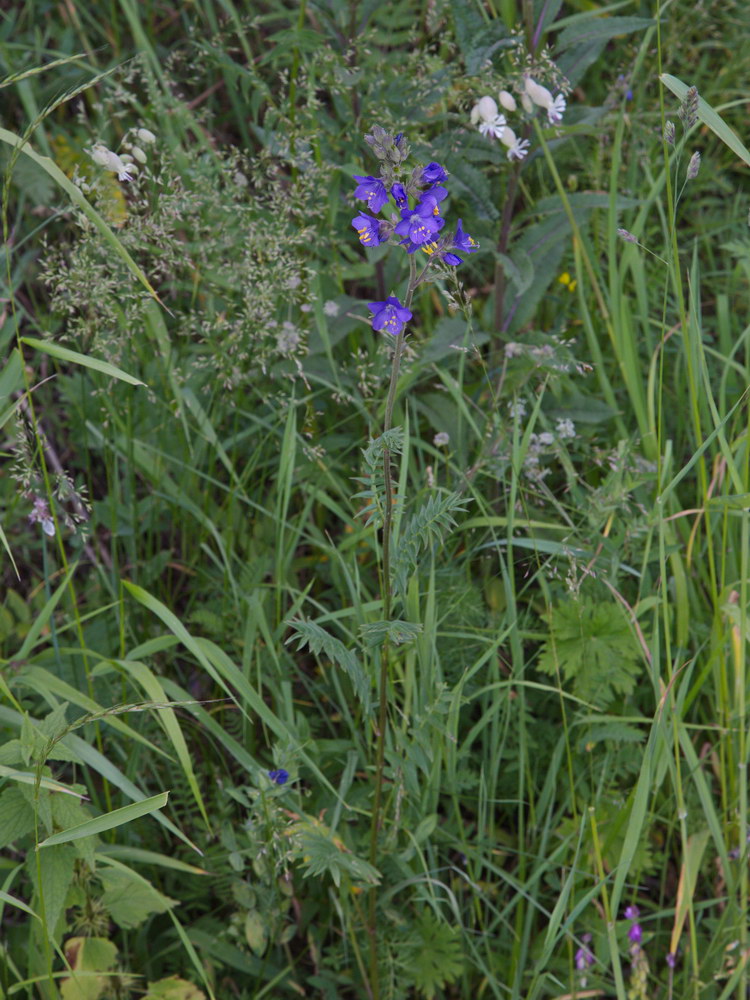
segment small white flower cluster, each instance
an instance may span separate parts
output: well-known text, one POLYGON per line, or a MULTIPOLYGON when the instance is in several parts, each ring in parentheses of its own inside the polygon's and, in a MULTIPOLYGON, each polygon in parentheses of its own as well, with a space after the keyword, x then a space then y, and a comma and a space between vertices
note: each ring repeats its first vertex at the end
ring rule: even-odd
MULTIPOLYGON (((507 123, 505 115, 500 113, 497 102, 491 96, 483 96, 473 108, 470 117, 472 124, 477 125, 481 134, 497 139, 507 147, 507 156, 509 160, 523 160, 528 153, 529 141, 517 138, 513 130, 507 123)), ((553 97, 550 91, 526 75, 524 79, 524 89, 520 96, 520 102, 527 113, 532 114, 537 106, 546 110, 550 124, 559 124, 566 108, 566 102, 562 93, 553 97)), ((497 97, 504 111, 511 113, 517 110, 517 103, 512 94, 502 89, 497 97)))
POLYGON ((147 161, 147 157, 142 147, 153 144, 156 140, 154 133, 145 128, 136 128, 132 133, 133 139, 126 137, 122 144, 126 152, 119 154, 114 152, 101 143, 96 143, 88 152, 94 162, 106 170, 116 173, 119 181, 131 181, 139 169, 138 164, 144 165, 147 161))

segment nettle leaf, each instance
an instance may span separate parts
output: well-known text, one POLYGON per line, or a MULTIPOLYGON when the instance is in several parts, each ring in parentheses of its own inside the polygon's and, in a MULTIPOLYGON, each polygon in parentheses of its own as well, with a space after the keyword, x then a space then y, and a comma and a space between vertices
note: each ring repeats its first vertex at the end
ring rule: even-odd
POLYGON ((34 901, 31 907, 41 914, 41 896, 44 900, 44 912, 49 935, 57 941, 61 936, 61 931, 57 925, 65 910, 67 897, 73 881, 76 851, 68 845, 57 845, 39 853, 37 861, 37 852, 28 852, 26 864, 34 889, 34 901), (42 892, 40 897, 40 886, 39 875, 41 875, 41 884, 42 892))
POLYGON ((35 821, 33 808, 19 789, 12 787, 4 790, 0 795, 0 849, 3 849, 34 830, 35 821))
POLYGON ((408 956, 406 966, 410 971, 416 988, 425 997, 431 1000, 439 989, 455 981, 462 972, 463 958, 460 937, 457 931, 447 923, 437 919, 431 911, 427 911, 418 919, 414 931, 409 938, 407 946, 408 956))
POLYGON ((618 696, 631 694, 640 670, 641 652, 624 612, 618 604, 571 600, 560 604, 543 616, 549 625, 550 632, 537 665, 542 672, 554 676, 559 672, 564 682, 572 682, 573 693, 582 699, 603 708, 618 696))
POLYGON ((124 867, 101 870, 98 874, 104 889, 100 902, 108 911, 114 922, 124 929, 136 927, 152 914, 165 912, 177 905, 177 901, 162 894, 145 879, 136 873, 124 867))

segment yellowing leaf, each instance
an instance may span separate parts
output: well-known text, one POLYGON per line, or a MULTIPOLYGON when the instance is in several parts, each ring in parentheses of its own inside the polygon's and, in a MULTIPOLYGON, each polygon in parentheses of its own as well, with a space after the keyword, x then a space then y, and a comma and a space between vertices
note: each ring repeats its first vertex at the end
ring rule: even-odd
POLYGON ((148 991, 143 1000, 205 1000, 205 994, 192 983, 177 976, 172 976, 148 984, 148 991))
POLYGON ((98 197, 97 206, 107 221, 116 228, 121 228, 128 219, 127 203, 119 182, 113 173, 97 169, 85 150, 75 149, 64 136, 59 135, 52 139, 52 144, 55 160, 68 177, 72 179, 76 173, 90 184, 96 180, 98 197))

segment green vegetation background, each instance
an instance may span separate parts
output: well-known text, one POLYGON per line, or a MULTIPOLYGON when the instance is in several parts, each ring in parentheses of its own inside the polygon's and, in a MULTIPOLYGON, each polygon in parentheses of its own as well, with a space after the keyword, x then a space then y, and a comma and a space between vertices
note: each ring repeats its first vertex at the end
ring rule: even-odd
POLYGON ((750 18, 743 0, 681 4, 565 2, 285 3, 27 0, 0 11, 4 257, 0 343, 1 508, 0 673, 0 995, 81 1000, 297 997, 360 998, 746 997, 748 945, 747 683, 750 460, 748 448, 748 107, 750 18), (364 253, 352 228, 354 176, 378 169, 362 136, 377 123, 411 142, 410 167, 436 160, 449 169, 450 210, 482 246, 455 274, 416 291, 395 416, 402 433, 397 475, 398 628, 382 624, 380 532, 362 511, 383 496, 378 447, 389 375, 389 343, 371 331, 366 304, 405 287, 405 255, 386 246, 364 253), (517 83, 528 58, 541 79, 566 78, 571 87, 561 128, 527 124, 532 155, 516 166, 468 121, 476 100, 517 83), (154 133, 132 184, 96 169, 90 149, 134 146, 138 128, 154 133), (382 827, 370 852, 379 699, 388 706, 382 827), (701 94, 695 123, 677 116, 688 85, 701 94), (391 649, 386 691, 377 686, 384 649, 391 649), (697 177, 685 178, 693 152, 703 157, 697 177))

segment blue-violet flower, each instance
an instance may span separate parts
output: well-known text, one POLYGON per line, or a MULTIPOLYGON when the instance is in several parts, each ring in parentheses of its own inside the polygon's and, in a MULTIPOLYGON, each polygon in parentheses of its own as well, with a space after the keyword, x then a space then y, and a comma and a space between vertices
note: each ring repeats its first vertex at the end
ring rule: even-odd
POLYGON ((289 775, 288 771, 284 769, 274 769, 267 772, 270 780, 278 785, 283 785, 288 781, 289 775))
POLYGON ((447 171, 438 163, 433 161, 423 168, 421 176, 421 182, 431 184, 437 184, 443 181, 447 178, 447 171))
POLYGON ((367 247, 371 247, 376 246, 384 242, 380 234, 381 221, 364 213, 362 213, 352 220, 352 225, 357 231, 361 244, 367 247))
POLYGON ((398 208, 408 208, 408 200, 405 188, 402 184, 395 182, 391 188, 391 193, 398 208))
POLYGON ((378 331, 384 330, 395 337, 400 334, 406 322, 412 318, 412 312, 401 304, 398 298, 394 296, 390 296, 384 301, 368 303, 368 307, 373 314, 372 323, 373 330, 378 331))
POLYGON ((434 237, 444 225, 444 220, 440 218, 437 200, 429 194, 423 196, 418 206, 413 210, 401 209, 402 220, 393 228, 396 234, 406 237, 401 243, 408 244, 406 252, 411 253, 424 244, 433 242, 434 237))
POLYGON ((388 199, 387 191, 384 184, 380 179, 370 176, 365 177, 354 174, 354 180, 359 182, 354 194, 356 198, 366 202, 370 210, 374 212, 379 212, 388 199))

